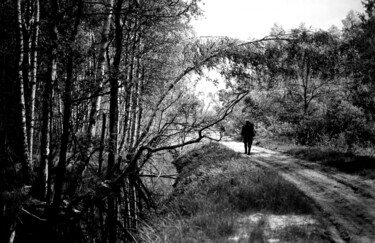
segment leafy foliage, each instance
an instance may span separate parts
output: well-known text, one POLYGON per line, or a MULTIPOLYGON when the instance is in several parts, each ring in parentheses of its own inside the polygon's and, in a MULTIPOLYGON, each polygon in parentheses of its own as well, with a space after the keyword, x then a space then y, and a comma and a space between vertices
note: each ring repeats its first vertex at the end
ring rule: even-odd
POLYGON ((286 137, 299 144, 306 145, 322 145, 334 147, 341 150, 355 150, 361 147, 372 147, 373 122, 374 118, 374 85, 372 52, 373 46, 369 45, 373 38, 373 33, 374 6, 373 1, 364 1, 366 12, 357 16, 354 12, 349 12, 347 17, 343 21, 344 26, 341 32, 334 26, 327 31, 310 29, 302 25, 287 32, 277 25, 271 30, 271 34, 279 38, 268 42, 263 46, 258 46, 256 52, 259 56, 254 63, 250 61, 254 56, 254 51, 243 50, 237 59, 242 64, 236 63, 236 67, 240 66, 239 72, 249 75, 241 79, 237 83, 243 85, 248 85, 252 90, 232 117, 232 132, 237 133, 236 128, 241 126, 245 119, 255 120, 262 135, 270 137, 286 137))

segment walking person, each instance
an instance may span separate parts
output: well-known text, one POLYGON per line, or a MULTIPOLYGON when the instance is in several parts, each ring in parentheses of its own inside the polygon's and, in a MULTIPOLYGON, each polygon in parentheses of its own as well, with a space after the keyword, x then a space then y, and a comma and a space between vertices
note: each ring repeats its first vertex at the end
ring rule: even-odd
POLYGON ((254 124, 247 120, 242 128, 241 134, 242 138, 243 143, 244 141, 245 154, 251 155, 250 154, 251 148, 254 136, 255 136, 254 124))

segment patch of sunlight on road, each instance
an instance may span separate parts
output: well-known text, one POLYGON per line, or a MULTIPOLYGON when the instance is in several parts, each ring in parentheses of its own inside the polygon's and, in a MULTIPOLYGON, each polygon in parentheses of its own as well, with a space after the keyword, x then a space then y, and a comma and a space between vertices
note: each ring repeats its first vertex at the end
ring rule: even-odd
POLYGON ((318 222, 310 216, 302 215, 269 215, 267 219, 268 221, 269 226, 271 230, 279 230, 289 226, 304 226, 318 224, 318 222))
POLYGON ((295 227, 302 228, 306 231, 309 226, 319 226, 319 222, 310 215, 268 215, 260 213, 255 214, 249 215, 242 217, 237 220, 237 230, 236 235, 230 237, 228 242, 248 242, 249 238, 251 238, 254 232, 261 232, 263 238, 267 239, 267 242, 281 242, 283 241, 276 236, 284 230, 289 230, 286 228, 295 227))
MULTIPOLYGON (((253 156, 255 154, 261 155, 264 157, 270 157, 279 153, 260 147, 254 145, 253 144, 251 152, 253 156)), ((222 144, 237 152, 243 153, 244 151, 244 146, 242 142, 228 141, 223 141, 222 144)))

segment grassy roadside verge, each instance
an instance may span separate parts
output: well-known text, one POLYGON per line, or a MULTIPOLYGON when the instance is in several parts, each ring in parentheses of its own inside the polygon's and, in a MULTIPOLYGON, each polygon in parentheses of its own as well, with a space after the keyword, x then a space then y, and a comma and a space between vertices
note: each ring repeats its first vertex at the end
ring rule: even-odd
POLYGON ((367 179, 375 179, 375 157, 363 154, 349 152, 345 152, 339 151, 329 147, 323 146, 316 146, 312 147, 295 145, 284 141, 267 140, 263 139, 264 140, 259 140, 258 146, 277 151, 290 155, 294 157, 313 162, 319 163, 325 166, 333 168, 345 173, 358 175, 363 177, 367 179))
POLYGON ((172 194, 165 200, 159 202, 158 209, 150 215, 139 236, 141 242, 253 242, 257 239, 261 240, 272 237, 281 238, 281 242, 325 242, 321 236, 321 232, 314 225, 312 229, 305 225, 301 227, 293 226, 284 227, 278 232, 270 231, 265 215, 274 215, 279 218, 298 215, 311 215, 313 210, 309 200, 293 185, 282 179, 276 172, 259 168, 248 159, 219 144, 211 143, 191 151, 176 161, 175 165, 179 174, 172 194))

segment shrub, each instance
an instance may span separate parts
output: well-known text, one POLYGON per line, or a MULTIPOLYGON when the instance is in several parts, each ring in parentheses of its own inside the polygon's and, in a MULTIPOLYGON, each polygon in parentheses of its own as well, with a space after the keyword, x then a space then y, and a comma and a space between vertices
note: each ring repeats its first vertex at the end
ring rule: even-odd
POLYGON ((319 143, 320 139, 325 133, 325 121, 323 118, 317 117, 311 117, 303 119, 297 127, 295 133, 295 139, 298 144, 304 145, 308 145, 310 146, 319 143))

